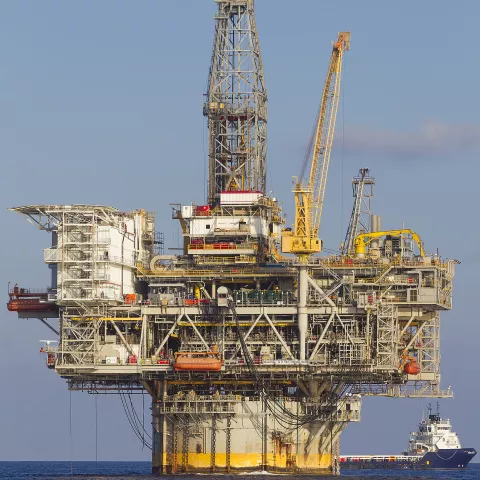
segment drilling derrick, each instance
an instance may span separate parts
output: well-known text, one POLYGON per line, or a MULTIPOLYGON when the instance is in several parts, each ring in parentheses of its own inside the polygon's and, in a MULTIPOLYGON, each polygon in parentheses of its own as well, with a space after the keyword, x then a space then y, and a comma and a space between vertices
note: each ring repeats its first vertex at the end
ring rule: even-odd
POLYGON ((219 196, 222 191, 256 191, 264 194, 266 190, 266 155, 267 101, 262 62, 255 21, 253 0, 218 0, 215 35, 204 114, 208 118, 209 141, 209 154, 208 203, 213 204, 219 200, 219 196))
POLYGON ((440 390, 440 312, 451 309, 455 261, 427 255, 419 235, 409 228, 381 230, 380 218, 370 213, 373 181, 364 168, 354 180, 354 205, 343 252, 336 256, 320 256, 319 231, 338 104, 343 51, 349 49, 350 32, 341 32, 333 46, 316 126, 308 183, 302 184, 302 174, 294 187, 296 214, 294 229, 281 229, 286 223, 277 199, 266 195, 266 95, 252 0, 216 0, 218 7, 208 93, 204 108, 210 133, 208 203, 175 204, 172 215, 179 222, 184 242, 183 251, 177 255, 163 255, 161 235, 155 232, 155 214, 140 210, 121 212, 112 207, 93 205, 32 205, 12 209, 52 237, 43 257, 53 273, 51 287, 39 292, 15 285, 9 292, 8 309, 22 318, 38 318, 58 335, 58 347, 50 341, 42 348, 48 367, 67 380, 69 389, 89 392, 146 390, 152 396, 152 472, 156 474, 259 471, 324 474, 338 474, 339 436, 349 422, 360 422, 361 395, 378 395, 394 397, 449 397, 453 392, 440 390), (280 242, 283 252, 296 255, 288 258, 279 254, 280 242), (58 318, 58 327, 48 322, 58 318))

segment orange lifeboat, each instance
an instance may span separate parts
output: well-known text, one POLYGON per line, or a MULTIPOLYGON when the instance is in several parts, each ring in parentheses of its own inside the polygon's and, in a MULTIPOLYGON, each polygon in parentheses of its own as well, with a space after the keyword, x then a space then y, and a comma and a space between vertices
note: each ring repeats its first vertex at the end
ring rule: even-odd
POLYGON ((221 370, 223 363, 221 355, 215 345, 211 351, 193 352, 179 352, 175 353, 174 371, 217 371, 221 370))
POLYGON ((420 366, 414 358, 410 358, 408 362, 405 364, 404 368, 404 372, 410 375, 417 375, 419 374, 421 370, 420 366))

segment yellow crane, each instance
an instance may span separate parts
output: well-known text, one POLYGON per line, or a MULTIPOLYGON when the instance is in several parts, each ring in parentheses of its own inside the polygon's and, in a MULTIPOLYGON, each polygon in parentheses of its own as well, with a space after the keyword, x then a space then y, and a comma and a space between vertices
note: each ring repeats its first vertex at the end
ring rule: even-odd
MULTIPOLYGON (((301 263, 306 263, 310 255, 321 251, 322 244, 318 236, 323 206, 327 178, 336 120, 340 95, 340 85, 343 55, 344 51, 350 49, 350 32, 339 32, 337 40, 333 46, 328 72, 323 91, 317 123, 309 176, 307 184, 303 184, 303 173, 299 178, 295 178, 295 184, 293 191, 295 198, 295 220, 293 229, 284 229, 282 233, 282 253, 292 253, 298 256, 301 263)), ((306 171, 306 162, 302 170, 306 171)))
POLYGON ((421 257, 425 257, 425 253, 422 240, 418 234, 410 229, 400 229, 398 230, 392 230, 373 232, 361 234, 356 236, 354 244, 355 246, 355 254, 360 257, 365 256, 366 252, 366 247, 373 241, 379 238, 386 236, 391 236, 410 235, 412 239, 416 242, 421 257))

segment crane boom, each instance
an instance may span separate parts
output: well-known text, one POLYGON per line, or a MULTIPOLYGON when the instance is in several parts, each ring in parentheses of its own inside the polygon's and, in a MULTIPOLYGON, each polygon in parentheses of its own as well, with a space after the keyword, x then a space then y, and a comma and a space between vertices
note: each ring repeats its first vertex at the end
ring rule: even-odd
POLYGON ((323 92, 320 110, 318 118, 312 161, 309 178, 308 187, 312 194, 311 223, 312 233, 318 236, 320 225, 329 166, 339 101, 340 97, 340 88, 343 54, 344 50, 349 50, 350 46, 350 32, 340 32, 337 41, 333 47, 328 73, 323 92))
POLYGON ((293 190, 295 197, 295 222, 293 231, 285 229, 282 236, 282 252, 287 253, 293 253, 303 260, 307 259, 311 254, 321 251, 321 243, 318 237, 322 212, 334 133, 340 95, 340 85, 343 55, 344 50, 350 50, 350 32, 340 32, 336 42, 334 43, 327 75, 324 87, 318 116, 308 183, 306 187, 302 182, 302 178, 297 178, 293 190))

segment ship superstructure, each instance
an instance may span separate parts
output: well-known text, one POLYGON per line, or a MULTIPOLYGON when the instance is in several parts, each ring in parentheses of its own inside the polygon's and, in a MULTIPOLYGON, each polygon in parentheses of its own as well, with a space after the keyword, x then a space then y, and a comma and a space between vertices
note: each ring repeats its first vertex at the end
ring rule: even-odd
POLYGON ((421 455, 427 452, 434 452, 440 450, 453 450, 460 449, 461 445, 457 434, 453 432, 450 420, 446 418, 442 419, 437 409, 437 414, 432 414, 432 410, 429 406, 427 419, 421 421, 416 432, 411 432, 407 451, 405 452, 409 455, 421 455))
POLYGON ((266 194, 266 92, 252 0, 216 0, 218 8, 208 94, 203 107, 210 128, 208 201, 173 206, 173 218, 179 222, 184 241, 183 250, 179 255, 164 255, 161 236, 155 232, 154 214, 141 210, 125 213, 110 207, 82 205, 38 205, 13 208, 53 238, 43 257, 52 270, 52 286, 40 295, 16 285, 11 291, 9 308, 24 317, 59 318, 59 345, 42 348, 57 373, 68 380, 69 389, 90 391, 146 389, 152 397, 152 468, 154 473, 263 470, 303 473, 339 473, 339 436, 350 421, 360 421, 361 395, 410 396, 451 396, 451 391, 440 390, 439 312, 451 309, 455 261, 427 255, 419 236, 410 229, 381 230, 380 219, 369 212, 374 180, 364 172, 354 179, 354 207, 347 237, 347 249, 335 256, 312 256, 322 248, 318 233, 339 92, 342 53, 351 40, 349 32, 341 32, 334 47, 319 117, 309 184, 295 183, 297 215, 294 231, 287 228, 278 200, 266 194))

